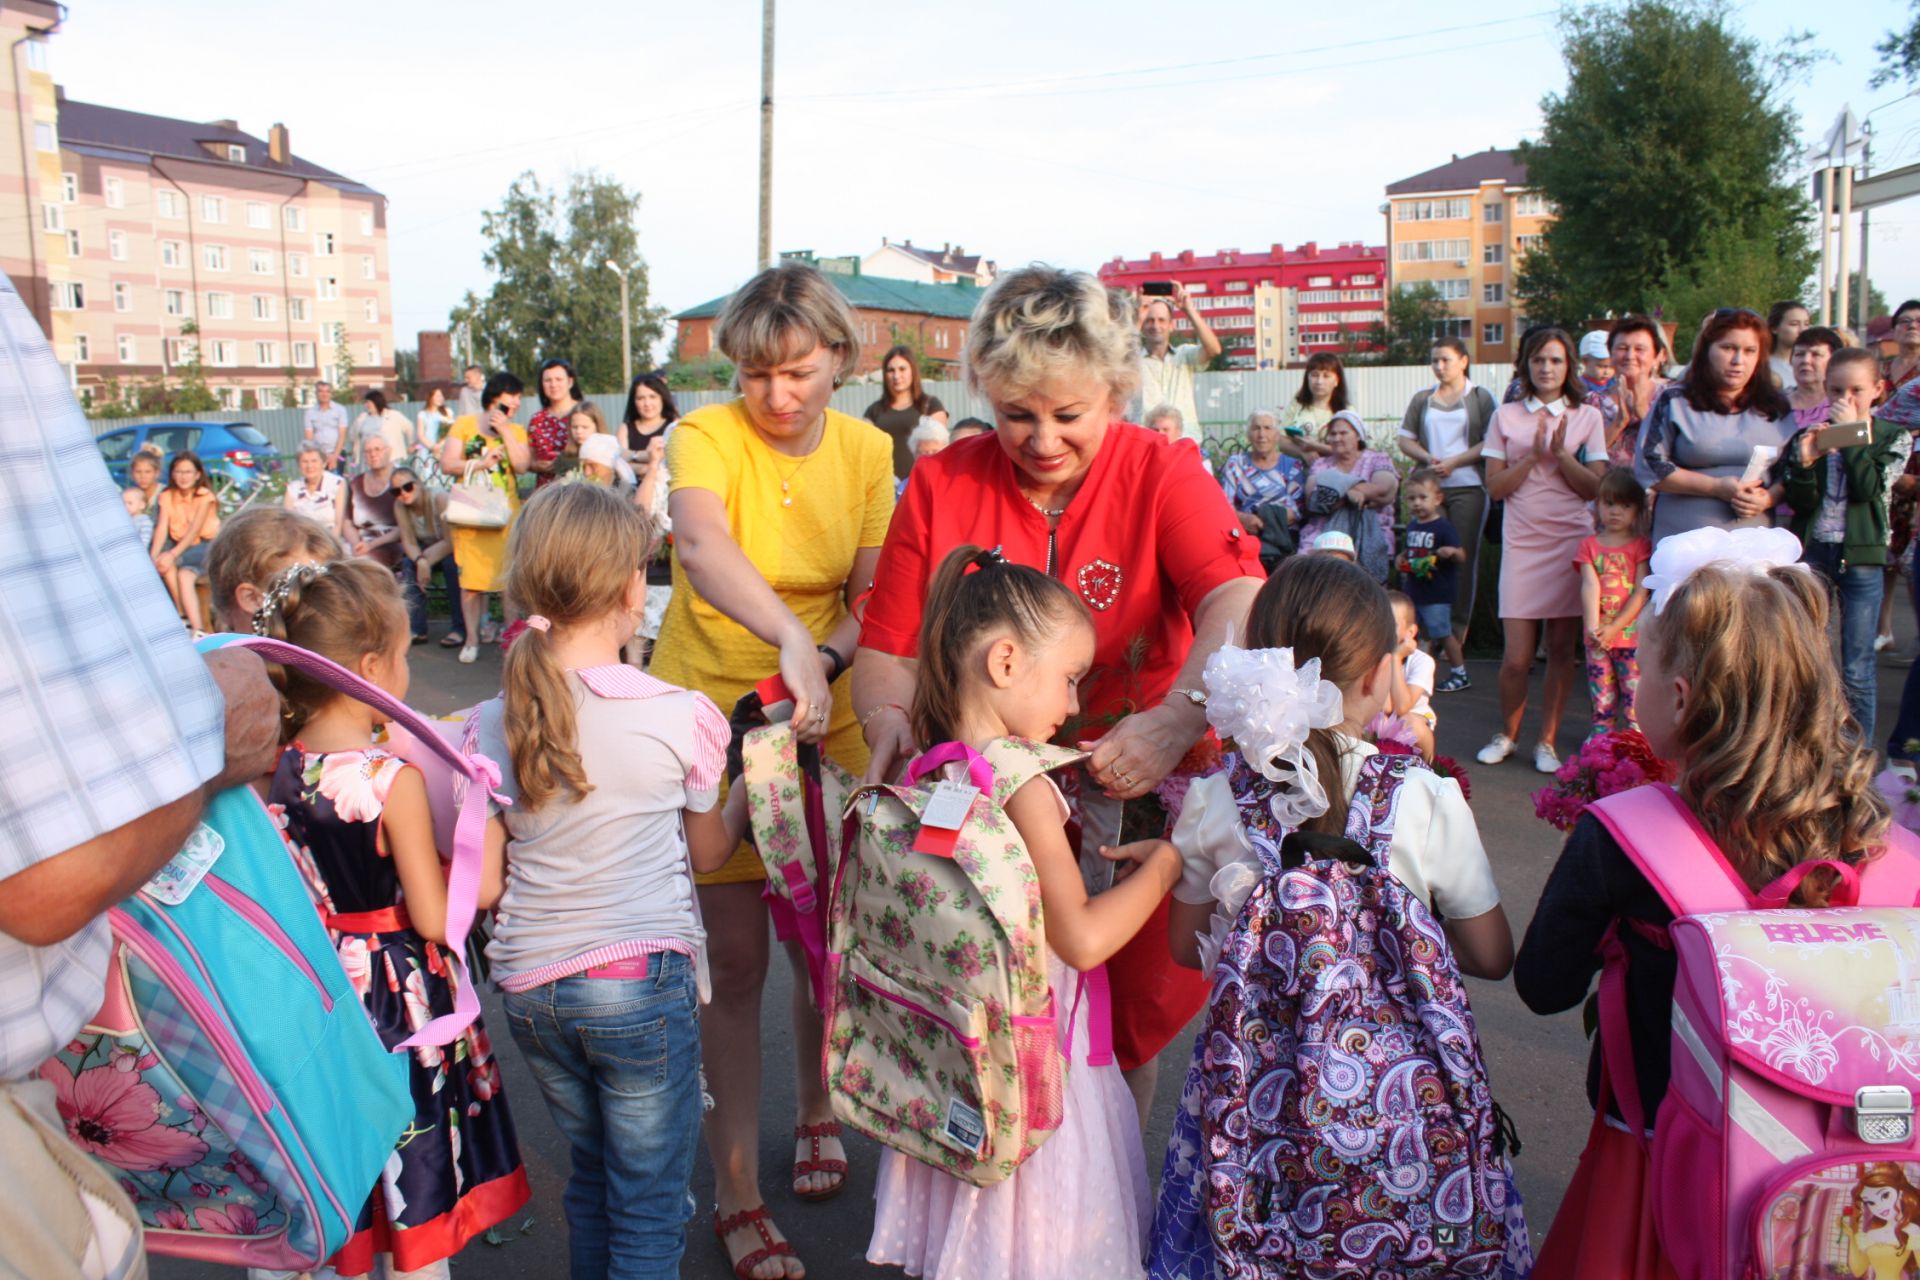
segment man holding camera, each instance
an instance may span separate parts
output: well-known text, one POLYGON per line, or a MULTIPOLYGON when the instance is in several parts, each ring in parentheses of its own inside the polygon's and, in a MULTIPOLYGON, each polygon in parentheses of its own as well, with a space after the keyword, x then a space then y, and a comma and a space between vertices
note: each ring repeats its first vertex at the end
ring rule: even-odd
POLYGON ((1138 321, 1143 345, 1138 414, 1153 406, 1170 405, 1180 410, 1185 436, 1197 442, 1204 440, 1194 388, 1194 375, 1221 353, 1222 345, 1179 282, 1147 282, 1141 289, 1138 321), (1188 316, 1197 342, 1176 348, 1171 345, 1176 307, 1188 316))

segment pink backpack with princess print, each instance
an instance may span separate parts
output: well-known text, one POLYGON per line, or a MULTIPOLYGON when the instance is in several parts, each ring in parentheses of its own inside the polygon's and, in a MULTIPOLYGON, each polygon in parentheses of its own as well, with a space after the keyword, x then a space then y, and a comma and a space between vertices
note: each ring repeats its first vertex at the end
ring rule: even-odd
MULTIPOLYGON (((1827 861, 1802 864, 1756 896, 1672 789, 1657 783, 1615 794, 1589 806, 1675 914, 1669 937, 1678 962, 1671 1021, 1671 1083, 1651 1138, 1652 1205, 1661 1248, 1682 1280, 1854 1276, 1879 1249, 1902 1250, 1909 1244, 1904 1208, 1874 1188, 1920 1185, 1913 1102, 1920 1082, 1920 840, 1896 826, 1882 855, 1858 867, 1827 861), (1841 877, 1828 908, 1802 909, 1783 905, 1815 866, 1836 869, 1841 877)), ((1606 937, 1599 1001, 1603 1053, 1602 1106, 1610 1091, 1630 1129, 1644 1134, 1646 1121, 1633 1066, 1625 996, 1626 953, 1617 935, 1606 937)))

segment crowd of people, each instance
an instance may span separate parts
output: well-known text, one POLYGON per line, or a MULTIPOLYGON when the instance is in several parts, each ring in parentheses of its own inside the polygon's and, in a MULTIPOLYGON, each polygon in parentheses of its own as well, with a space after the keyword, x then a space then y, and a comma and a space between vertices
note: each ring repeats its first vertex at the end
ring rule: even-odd
MULTIPOLYGON (((576 1276, 677 1275, 693 1204, 687 1191, 703 1134, 717 1184, 713 1229, 742 1280, 797 1280, 808 1272, 761 1176, 762 1002, 774 941, 783 941, 793 992, 793 1159, 780 1178, 803 1201, 827 1200, 847 1185, 848 1153, 800 941, 771 933, 725 710, 777 673, 797 740, 871 782, 900 778, 910 761, 949 741, 974 752, 1011 737, 1070 746, 1077 760, 1003 798, 1042 913, 1067 1081, 1058 1127, 1010 1176, 978 1186, 892 1149, 882 1156, 868 1258, 915 1275, 1200 1279, 1256 1258, 1353 1263, 1472 1256, 1473 1275, 1664 1276, 1640 1137, 1599 1121, 1537 1266, 1460 975, 1516 986, 1539 1013, 1580 1004, 1600 967, 1602 938, 1637 922, 1627 1030, 1651 1117, 1666 1083, 1667 1013, 1676 973, 1654 936, 1675 917, 1611 834, 1582 817, 1517 948, 1465 792, 1434 769, 1435 696, 1470 688, 1465 660, 1484 552, 1497 541, 1501 730, 1478 755, 1503 762, 1523 740, 1533 666, 1546 655, 1533 764, 1559 768, 1558 724, 1583 668, 1593 705, 1591 732, 1637 731, 1677 770, 1675 792, 1751 893, 1791 874, 1790 902, 1824 906, 1844 872, 1906 856, 1872 781, 1876 652, 1884 595, 1909 552, 1920 465, 1920 301, 1896 314, 1898 353, 1887 363, 1831 327, 1809 326, 1804 308, 1722 309, 1704 319, 1683 367, 1661 325, 1638 315, 1577 339, 1556 326, 1529 331, 1498 401, 1473 380, 1463 344, 1431 349, 1433 383, 1406 406, 1394 440, 1403 467, 1353 404, 1336 356, 1316 355, 1292 404, 1252 414, 1243 447, 1207 465, 1192 376, 1219 349, 1179 287, 1140 299, 1109 292, 1094 276, 1036 266, 1001 276, 973 316, 966 373, 993 420, 955 422, 923 385, 913 351, 890 350, 864 421, 828 403, 858 369, 862 327, 829 280, 796 263, 769 268, 736 290, 716 323, 738 396, 682 415, 656 374, 640 374, 616 425, 585 400, 570 365, 550 358, 535 372, 533 414, 518 422, 527 387, 512 372, 468 369, 455 406, 436 393, 411 423, 372 390, 353 425, 323 383, 282 506, 221 521, 192 454, 134 459, 125 507, 174 608, 142 581, 109 491, 81 470, 0 476, 0 527, 68 512, 123 606, 105 611, 41 584, 57 557, 6 587, 10 611, 42 622, 0 651, 15 684, 143 656, 123 679, 157 681, 134 752, 125 725, 86 770, 9 791, 11 842, 0 865, 0 1132, 61 1124, 32 1075, 98 1003, 105 910, 171 857, 210 793, 253 782, 285 814, 357 989, 390 1043, 452 1008, 444 886, 419 776, 377 742, 371 709, 295 677, 269 687, 257 660, 230 651, 197 659, 185 643, 208 626, 283 637, 358 671, 397 699, 437 569, 456 614, 441 642, 470 664, 493 637, 490 596, 503 595, 502 690, 475 711, 475 742, 500 767, 502 805, 490 825, 482 905, 499 908, 486 949, 512 1038, 569 1148, 568 1247, 576 1276), (1433 999, 1464 1027, 1451 1099, 1462 1127, 1429 1156, 1474 1176, 1460 1241, 1447 1231, 1324 1232, 1210 1177, 1206 1142, 1218 1106, 1307 1106, 1294 1095, 1215 1095, 1222 991, 1264 991, 1283 915, 1260 894, 1283 854, 1358 858, 1421 944, 1409 953, 1433 999), (1194 1018, 1204 1017, 1166 1153, 1145 1151, 1157 1061, 1194 1018), (369 947, 399 967, 398 986, 366 979, 369 947), (14 610, 16 591, 44 591, 48 607, 14 610), (1829 612, 1841 630, 1838 663, 1826 660, 1829 612), (1183 311, 1198 341, 1169 340, 1183 311)), ((411 1060, 421 1109, 335 1270, 364 1275, 383 1252, 394 1270, 443 1274, 458 1250, 516 1210, 528 1188, 497 1073, 463 1077, 411 1060)), ((1366 1156, 1364 1132, 1306 1156, 1315 1202, 1338 1222, 1454 1212, 1433 1202, 1441 1180, 1393 1189, 1399 1209, 1317 1172, 1366 1156)), ((78 708, 40 704, 0 755, 66 757, 106 729, 78 708)), ((1310 1097, 1337 1106, 1389 1090, 1384 1061, 1329 1041, 1310 1097)), ((0 421, 0 440, 43 436, 50 460, 91 448, 75 415, 0 421)), ((1890 755, 1920 755, 1920 666, 1909 681, 1890 755)), ((7 343, 39 341, 12 292, 0 292, 7 343)), ((0 1143, 0 1165, 43 1175, 57 1160, 0 1143)), ((1620 1112, 1601 1088, 1597 1036, 1588 1099, 1602 1119, 1620 1112)), ((490 1053, 484 1027, 467 1032, 465 1053, 483 1069, 490 1053)))

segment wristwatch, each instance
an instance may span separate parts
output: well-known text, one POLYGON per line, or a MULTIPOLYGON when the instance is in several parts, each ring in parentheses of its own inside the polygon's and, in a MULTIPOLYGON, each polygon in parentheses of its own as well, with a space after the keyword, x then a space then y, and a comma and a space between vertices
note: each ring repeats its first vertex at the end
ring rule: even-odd
POLYGON ((1169 691, 1169 697, 1178 696, 1186 698, 1196 706, 1203 707, 1207 704, 1208 696, 1206 692, 1202 690, 1183 688, 1176 688, 1169 691))

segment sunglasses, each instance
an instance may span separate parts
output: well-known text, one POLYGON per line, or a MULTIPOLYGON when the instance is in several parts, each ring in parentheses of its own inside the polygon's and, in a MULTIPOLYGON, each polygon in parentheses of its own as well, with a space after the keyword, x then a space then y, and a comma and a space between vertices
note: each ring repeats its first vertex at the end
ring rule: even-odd
POLYGON ((1715 310, 1712 314, 1712 319, 1717 320, 1740 316, 1751 317, 1755 319, 1761 319, 1758 312, 1748 308, 1730 307, 1723 307, 1715 310))
POLYGON ((417 486, 413 481, 399 485, 396 489, 397 493, 404 495, 409 495, 416 491, 417 486))

